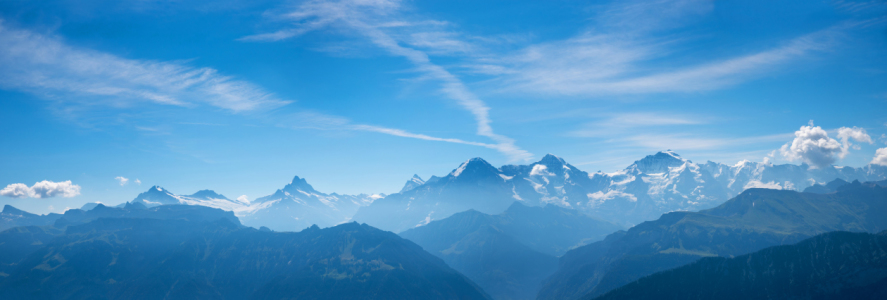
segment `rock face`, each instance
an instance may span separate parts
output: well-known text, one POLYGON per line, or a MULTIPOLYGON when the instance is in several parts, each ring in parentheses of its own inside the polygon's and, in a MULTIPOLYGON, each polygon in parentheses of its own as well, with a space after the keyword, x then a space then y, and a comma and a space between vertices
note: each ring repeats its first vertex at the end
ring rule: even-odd
POLYGON ((445 219, 432 222, 426 225, 403 232, 401 236, 415 242, 431 253, 443 259, 446 263, 478 284, 495 299, 534 299, 542 281, 557 269, 557 257, 571 248, 601 239, 606 235, 621 228, 617 225, 590 217, 578 211, 551 205, 544 207, 530 207, 515 203, 500 215, 489 215, 473 210, 455 214, 445 219))
POLYGON ((488 299, 487 295, 471 281, 413 243, 394 234, 356 223, 350 223, 324 229, 315 226, 297 233, 262 231, 240 225, 226 216, 232 213, 198 206, 165 205, 152 208, 100 208, 102 217, 82 220, 86 223, 70 222, 64 231, 46 232, 37 227, 20 227, 0 233, 0 259, 3 263, 0 278, 0 299, 330 299, 488 299), (33 244, 26 255, 17 254, 23 247, 3 247, 10 244, 33 244))
POLYGON ((675 212, 666 214, 657 220, 642 223, 624 232, 617 232, 598 242, 571 250, 561 258, 558 271, 549 278, 541 289, 537 299, 578 299, 582 297, 595 297, 648 275, 680 266, 704 257, 715 256, 730 257, 745 254, 772 246, 789 244, 830 231, 879 232, 887 228, 887 189, 871 183, 863 184, 857 181, 840 188, 835 194, 818 194, 766 189, 751 189, 715 208, 698 212, 675 212))
POLYGON ((887 231, 876 235, 865 233, 833 232, 820 235, 793 245, 772 247, 753 253, 732 258, 703 258, 696 262, 676 269, 660 272, 628 284, 597 298, 585 298, 606 300, 613 299, 882 299, 887 293, 887 231))

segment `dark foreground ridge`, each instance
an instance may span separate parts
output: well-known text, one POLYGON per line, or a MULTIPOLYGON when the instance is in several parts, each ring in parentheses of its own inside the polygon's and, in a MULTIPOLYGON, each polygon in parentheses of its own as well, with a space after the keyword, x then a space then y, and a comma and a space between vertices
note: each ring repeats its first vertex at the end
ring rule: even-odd
POLYGON ((0 274, 0 299, 397 299, 489 299, 487 295, 471 281, 413 243, 392 233, 379 230, 364 224, 350 223, 324 229, 315 226, 297 233, 262 231, 243 226, 226 216, 229 212, 208 208, 213 213, 202 214, 191 207, 172 205, 151 209, 99 208, 108 217, 82 218, 91 212, 75 212, 77 221, 70 221, 63 231, 54 227, 18 227, 0 233, 0 256, 6 264, 0 274), (35 245, 30 253, 24 254, 17 245, 35 245))
POLYGON ((865 233, 833 232, 820 235, 793 245, 771 247, 754 253, 733 258, 705 258, 689 265, 648 276, 612 291, 596 299, 603 300, 620 299, 798 299, 882 299, 887 293, 887 231, 876 235, 865 233))

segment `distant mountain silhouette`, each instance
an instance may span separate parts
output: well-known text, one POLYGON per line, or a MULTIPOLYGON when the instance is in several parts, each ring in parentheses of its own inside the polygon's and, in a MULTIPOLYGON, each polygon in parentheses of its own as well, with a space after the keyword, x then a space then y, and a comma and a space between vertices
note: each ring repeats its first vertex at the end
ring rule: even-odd
POLYGON ((750 254, 729 258, 719 257, 705 258, 688 265, 648 276, 609 292, 598 298, 587 297, 587 299, 609 300, 614 299, 719 299, 724 300, 737 299, 884 299, 887 295, 887 231, 876 235, 865 233, 831 232, 805 240, 793 245, 771 247, 750 254))
POLYGON ((64 215, 53 223, 53 227, 60 228, 87 223, 102 218, 146 218, 166 220, 183 220, 197 222, 213 221, 221 219, 225 219, 234 224, 241 225, 240 221, 232 212, 203 206, 181 205, 165 205, 148 208, 140 203, 136 202, 134 203, 128 203, 123 207, 109 207, 99 204, 93 209, 87 211, 76 209, 66 211, 64 215))
POLYGON ((0 231, 19 226, 46 226, 51 224, 61 217, 61 214, 52 213, 45 215, 39 215, 26 212, 18 209, 10 205, 5 205, 0 215, 0 231))
POLYGON ((533 299, 543 279, 555 271, 557 267, 557 257, 573 247, 598 240, 610 233, 620 229, 618 225, 590 217, 578 211, 551 205, 544 207, 529 207, 516 202, 500 215, 489 215, 471 210, 403 232, 401 236, 415 242, 431 253, 443 259, 448 265, 461 272, 477 283, 495 299, 533 299))
POLYGON ((772 246, 790 244, 821 233, 832 231, 878 232, 887 228, 887 189, 871 183, 862 184, 857 181, 839 188, 836 193, 828 194, 801 193, 790 191, 763 189, 751 189, 715 208, 698 212, 675 212, 666 214, 657 220, 645 222, 626 231, 608 236, 605 240, 572 250, 561 258, 559 270, 546 281, 536 299, 578 299, 584 296, 595 297, 645 276, 692 262, 702 257, 717 256, 729 257, 748 253, 772 246))
POLYGON ((839 187, 849 184, 849 182, 839 178, 825 184, 815 184, 811 186, 804 189, 804 193, 813 193, 824 194, 836 192, 839 187))

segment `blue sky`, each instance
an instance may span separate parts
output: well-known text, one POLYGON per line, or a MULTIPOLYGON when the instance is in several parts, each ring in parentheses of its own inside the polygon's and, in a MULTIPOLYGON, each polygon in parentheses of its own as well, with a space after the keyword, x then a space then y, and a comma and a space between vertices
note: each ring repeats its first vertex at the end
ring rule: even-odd
POLYGON ((692 160, 733 164, 742 159, 801 164, 804 157, 778 151, 812 121, 844 149, 829 154, 835 165, 864 166, 887 144, 887 5, 882 1, 721 1, 682 0, 634 1, 135 1, 12 1, 0 2, 0 126, 5 134, 0 152, 0 186, 69 181, 80 188, 76 197, 22 198, 0 197, 0 202, 43 213, 94 202, 123 203, 154 184, 184 195, 211 188, 233 199, 243 194, 252 199, 270 194, 298 174, 324 193, 395 193, 410 176, 444 175, 470 157, 483 157, 494 165, 530 163, 551 152, 586 171, 615 171, 648 154, 669 148, 692 160), (839 129, 847 127, 866 136, 839 135, 839 129), (130 179, 124 186, 115 177, 130 179))

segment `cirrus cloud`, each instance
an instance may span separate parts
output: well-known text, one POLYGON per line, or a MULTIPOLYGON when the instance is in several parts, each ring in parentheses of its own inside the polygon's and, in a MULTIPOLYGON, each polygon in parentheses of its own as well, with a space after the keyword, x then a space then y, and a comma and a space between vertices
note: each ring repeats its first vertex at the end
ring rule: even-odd
POLYGON ((61 37, 7 26, 0 20, 0 57, 0 87, 35 93, 49 98, 70 100, 72 95, 109 100, 117 105, 139 101, 144 101, 167 105, 192 106, 196 103, 202 103, 236 112, 271 109, 285 105, 291 102, 279 99, 273 94, 252 83, 225 75, 212 68, 196 68, 179 61, 158 61, 129 59, 106 53, 68 45, 61 37))
POLYGON ((60 196, 67 198, 74 197, 80 195, 81 186, 73 184, 69 179, 68 181, 56 182, 45 180, 36 183, 30 187, 22 183, 14 183, 8 185, 0 191, 0 196, 4 196, 14 198, 48 198, 60 196))

